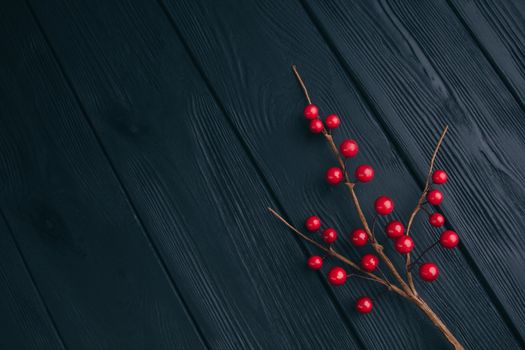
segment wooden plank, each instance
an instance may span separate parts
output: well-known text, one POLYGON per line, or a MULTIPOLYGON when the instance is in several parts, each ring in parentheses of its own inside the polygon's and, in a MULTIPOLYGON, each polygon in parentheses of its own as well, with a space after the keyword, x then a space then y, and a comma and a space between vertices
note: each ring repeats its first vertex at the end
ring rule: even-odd
MULTIPOLYGON (((308 133, 300 112, 305 102, 290 72, 289 63, 298 63, 306 78, 312 93, 324 113, 337 112, 345 118, 341 134, 358 138, 362 151, 355 163, 370 162, 379 172, 373 184, 358 186, 368 215, 374 198, 381 193, 387 193, 399 200, 397 216, 407 217, 418 196, 418 187, 398 154, 376 119, 377 107, 368 108, 373 101, 375 107, 382 97, 357 94, 361 87, 350 82, 334 56, 298 3, 275 1, 254 4, 234 1, 222 1, 211 4, 200 1, 171 1, 165 3, 192 54, 253 154, 254 158, 291 217, 300 222, 306 213, 315 211, 346 234, 358 223, 345 192, 329 188, 322 181, 324 169, 334 163, 323 141, 308 133)), ((467 346, 474 348, 517 347, 517 343, 474 271, 469 269, 469 259, 457 252, 435 252, 430 257, 443 267, 443 278, 437 284, 421 286, 423 293, 467 346), (454 307, 450 307, 450 300, 454 300, 454 307)), ((352 300, 369 289, 362 281, 354 281, 346 287, 335 291, 338 300, 348 311, 367 348, 442 348, 446 346, 439 333, 410 306, 395 298, 379 299, 376 314, 370 317, 359 317, 350 311, 352 300)), ((417 144, 407 135, 407 141, 412 147, 422 148, 426 160, 418 163, 421 173, 426 171, 428 159, 443 124, 437 123, 428 128, 426 138, 417 144)), ((421 220, 417 227, 419 249, 434 241, 438 233, 421 220)), ((445 151, 451 154, 456 143, 449 139, 445 151)), ((461 166, 447 164, 452 173, 463 170, 461 166)), ((346 243, 337 246, 357 257, 346 243)), ((352 37, 353 41, 364 45, 368 39, 352 37)), ((408 93, 417 93, 418 86, 407 86, 408 93)), ((358 27, 359 20, 357 16, 348 25, 358 27)), ((388 62, 392 55, 376 57, 388 62)), ((445 187, 448 196, 453 188, 445 187)), ((450 201, 459 200, 457 193, 450 201)), ((366 65, 367 59, 358 63, 366 65)), ((375 33, 375 40, 381 37, 375 33)))
MULTIPOLYGON (((176 294, 144 234, 96 140, 51 56, 42 36, 22 2, 12 1, 0 14, 1 31, 0 40, 0 80, 2 125, 0 132, 3 147, 0 168, 2 183, 2 206, 10 227, 44 300, 68 349, 143 349, 204 348, 203 344, 180 299, 176 294)), ((26 345, 30 346, 32 341, 27 339, 26 345)))
POLYGON ((333 304, 324 282, 306 269, 304 252, 276 220, 270 220, 265 207, 275 205, 239 140, 195 70, 162 9, 155 3, 147 1, 67 1, 55 0, 45 4, 33 1, 34 11, 76 92, 134 204, 138 214, 154 241, 191 312, 211 347, 222 349, 257 348, 360 348, 360 343, 349 331, 351 327, 333 304), (339 336, 326 337, 333 332, 339 336))
POLYGON ((477 42, 497 73, 508 83, 508 88, 523 105, 525 101, 525 1, 490 1, 482 0, 476 1, 450 0, 449 4, 477 42))
MULTIPOLYGON (((0 216, 0 297, 0 349, 47 349, 51 350, 64 349, 62 341, 43 303, 21 256, 13 240, 9 229, 4 220, 3 216, 0 216)), ((7 145, 1 144, 0 149, 5 150, 7 145)))
POLYGON ((392 137, 405 156, 408 164, 414 163, 419 166, 413 170, 422 178, 423 168, 431 148, 427 140, 434 138, 436 125, 450 124, 453 128, 446 144, 449 150, 442 155, 440 165, 455 173, 446 188, 447 201, 442 207, 452 227, 456 228, 463 240, 462 251, 477 271, 481 281, 493 291, 496 306, 523 346, 524 328, 519 326, 525 321, 525 279, 519 267, 525 263, 523 254, 519 254, 525 247, 519 233, 525 222, 520 204, 525 200, 525 193, 522 183, 525 161, 524 153, 525 127, 522 108, 506 87, 460 22, 444 2, 431 1, 403 3, 382 1, 374 6, 340 1, 321 3, 308 0, 307 7, 357 85, 370 96, 369 101, 377 111, 378 121, 392 137), (503 270, 494 262, 503 260, 507 268, 503 270))

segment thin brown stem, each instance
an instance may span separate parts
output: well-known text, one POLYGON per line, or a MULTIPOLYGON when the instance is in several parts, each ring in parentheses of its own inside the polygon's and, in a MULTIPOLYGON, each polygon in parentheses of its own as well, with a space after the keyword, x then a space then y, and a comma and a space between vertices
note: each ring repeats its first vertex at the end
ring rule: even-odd
POLYGON ((412 266, 418 262, 424 255, 436 246, 439 242, 439 240, 437 240, 429 246, 424 249, 409 266, 409 270, 411 270, 412 266))
MULTIPOLYGON (((445 136, 448 130, 448 126, 445 126, 439 138, 430 161, 429 167, 425 183, 424 188, 419 198, 415 207, 410 215, 406 231, 406 235, 409 235, 416 216, 421 209, 426 196, 430 188, 432 174, 436 158, 445 136)), ((405 261, 405 266, 407 281, 412 291, 417 295, 417 292, 414 284, 412 275, 409 267, 411 259, 410 253, 407 253, 405 261)))
POLYGON ((297 69, 295 65, 292 65, 292 69, 297 79, 300 84, 302 89, 309 104, 312 104, 312 101, 308 93, 308 91, 297 69))

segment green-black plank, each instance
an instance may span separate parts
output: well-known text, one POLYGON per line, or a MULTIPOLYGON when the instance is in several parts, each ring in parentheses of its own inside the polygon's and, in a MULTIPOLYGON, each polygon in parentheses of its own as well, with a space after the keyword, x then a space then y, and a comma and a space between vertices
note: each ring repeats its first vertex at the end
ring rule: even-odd
MULTIPOLYGON (((0 137, 1 143, 0 177, 2 181, 2 210, 15 239, 67 349, 143 349, 204 348, 203 342, 146 238, 93 134, 52 58, 43 38, 23 2, 12 1, 3 6, 0 16, 2 32, 0 36, 0 88, 2 92, 0 137)), ((41 331, 36 327, 28 331, 28 325, 21 325, 19 332, 26 329, 26 340, 20 345, 11 344, 5 349, 20 349, 40 342, 45 349, 45 340, 36 338, 41 331)), ((29 308, 13 319, 12 327, 30 312, 36 320, 43 311, 29 308)), ((11 290, 20 297, 31 294, 29 290, 11 290)), ((24 274, 20 274, 20 281, 5 282, 23 287, 24 274)), ((14 298, 6 291, 2 303, 14 298)), ((8 248, 2 244, 7 258, 8 248)))
MULTIPOLYGON (((1 349, 20 349, 51 350, 64 349, 62 341, 41 299, 15 243, 12 239, 11 232, 0 213, 0 345, 1 349)), ((4 152, 9 146, 0 141, 0 149, 4 152)))
POLYGON ((439 166, 451 171, 451 178, 444 190, 446 200, 441 207, 451 227, 457 230, 463 241, 462 250, 492 297, 500 313, 523 347, 525 328, 520 326, 525 322, 525 279, 521 269, 525 261, 523 253, 525 244, 521 237, 521 230, 525 224, 525 211, 521 203, 525 202, 525 189, 522 181, 525 171, 525 112, 461 22, 446 3, 437 1, 403 2, 375 2, 373 6, 364 3, 340 1, 324 2, 308 1, 306 6, 319 28, 345 65, 347 72, 369 96, 369 101, 377 111, 378 120, 392 137, 405 156, 407 164, 417 164, 413 171, 421 180, 424 175, 422 170, 431 151, 428 141, 435 136, 435 128, 447 123, 452 127, 439 166))
POLYGON ((352 334, 353 328, 333 303, 325 281, 306 268, 304 250, 278 222, 268 216, 267 207, 276 205, 231 127, 195 69, 162 8, 153 1, 68 1, 54 0, 47 3, 32 2, 35 14, 90 120, 145 226, 209 345, 221 349, 258 348, 360 348, 360 343, 352 334))
POLYGON ((510 85, 509 90, 516 94, 523 105, 525 102, 525 1, 501 1, 481 0, 477 1, 457 0, 449 0, 450 5, 461 19, 492 63, 493 67, 510 85))
MULTIPOLYGON (((393 195, 397 202, 396 216, 406 218, 416 201, 420 189, 378 122, 376 113, 357 91, 362 91, 351 82, 299 3, 275 1, 256 3, 225 1, 211 4, 203 1, 166 1, 169 11, 196 61, 253 154, 254 158, 284 206, 296 223, 300 223, 307 212, 317 212, 328 224, 340 229, 341 241, 337 246, 357 259, 359 255, 349 249, 346 234, 359 224, 344 188, 329 188, 322 180, 325 169, 335 163, 324 141, 308 133, 306 121, 299 116, 305 101, 290 71, 289 64, 295 61, 303 72, 315 101, 320 105, 324 115, 331 112, 341 113, 344 126, 336 134, 357 138, 362 151, 352 165, 369 161, 376 169, 378 174, 373 184, 359 185, 358 192, 362 197, 367 213, 371 214, 371 202, 381 193, 393 195)), ((433 285, 417 283, 423 294, 467 347, 490 348, 501 346, 518 347, 512 334, 466 259, 457 251, 438 249, 429 256, 442 267, 442 279, 433 285)), ((374 314, 361 318, 350 310, 354 299, 362 293, 368 293, 368 283, 352 278, 348 285, 334 291, 341 305, 348 311, 368 348, 442 348, 446 346, 442 337, 411 305, 393 297, 382 297, 377 301, 374 314)), ((422 218, 416 226, 418 251, 435 240, 439 233, 422 218)), ((426 172, 428 159, 444 123, 437 123, 428 129, 432 134, 421 142, 426 160, 419 163, 421 173, 426 172)), ((450 152, 454 142, 447 142, 443 152, 450 152)))

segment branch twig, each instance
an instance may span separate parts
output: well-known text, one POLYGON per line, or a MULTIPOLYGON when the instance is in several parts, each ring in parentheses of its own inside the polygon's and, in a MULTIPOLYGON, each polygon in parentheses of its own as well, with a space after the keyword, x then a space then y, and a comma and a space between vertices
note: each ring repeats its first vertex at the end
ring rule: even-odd
MULTIPOLYGON (((415 218, 417 214, 421 209, 426 196, 430 188, 431 179, 434 165, 438 152, 441 146, 448 129, 446 125, 441 134, 433 153, 432 157, 430 161, 429 168, 426 179, 424 188, 419 198, 415 207, 411 213, 407 226, 406 235, 409 235, 415 218)), ((414 284, 412 275, 410 267, 411 263, 410 262, 411 258, 410 253, 407 253, 405 263, 405 268, 407 277, 407 281, 409 285, 413 292, 417 295, 417 292, 414 284)))

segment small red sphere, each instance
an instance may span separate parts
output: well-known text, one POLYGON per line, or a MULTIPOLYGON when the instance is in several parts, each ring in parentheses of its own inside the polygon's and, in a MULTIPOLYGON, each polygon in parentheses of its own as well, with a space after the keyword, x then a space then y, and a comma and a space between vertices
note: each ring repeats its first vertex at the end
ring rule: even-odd
POLYGON ((434 281, 438 278, 439 274, 439 270, 436 264, 432 263, 425 263, 420 266, 419 271, 419 276, 425 281, 430 282, 434 281))
POLYGON ((304 109, 304 116, 308 119, 314 119, 318 117, 319 111, 317 106, 313 104, 308 104, 304 109))
POLYGON ((429 191, 427 195, 427 200, 430 204, 435 205, 439 205, 443 200, 443 196, 442 192, 436 189, 429 191))
POLYGON ((380 215, 387 215, 391 213, 394 209, 394 204, 393 200, 389 197, 385 196, 379 196, 374 203, 374 207, 376 212, 380 215))
POLYGON ((429 216, 429 221, 432 226, 436 227, 440 227, 444 225, 445 221, 445 219, 443 215, 439 213, 434 213, 429 216))
POLYGON ((404 254, 411 252, 414 246, 413 239, 409 236, 404 235, 395 240, 395 248, 397 252, 404 254))
POLYGON ((372 299, 366 296, 363 296, 356 301, 355 307, 356 311, 363 314, 367 314, 371 312, 373 307, 373 303, 372 299))
POLYGON ((310 269, 314 270, 318 270, 322 267, 323 263, 323 259, 319 256, 310 256, 307 261, 307 264, 310 269))
POLYGON ((368 236, 365 230, 361 228, 358 228, 351 232, 350 237, 350 239, 353 245, 358 246, 365 246, 368 241, 368 236))
POLYGON ((377 267, 379 263, 379 259, 375 255, 371 254, 365 254, 361 259, 360 264, 362 269, 366 271, 370 272, 374 271, 377 267))
POLYGON ((340 124, 340 120, 338 116, 335 114, 331 114, 326 117, 325 123, 328 128, 333 129, 337 128, 340 124))
POLYGON ((328 279, 330 284, 337 286, 344 284, 347 278, 347 274, 345 270, 343 268, 339 267, 333 267, 328 273, 328 279))
POLYGON ((327 170, 325 177, 326 181, 330 184, 335 185, 339 183, 343 180, 343 172, 340 168, 336 167, 332 167, 327 170))
POLYGON ((322 132, 324 128, 323 122, 321 120, 317 119, 312 119, 314 120, 311 120, 309 128, 311 132, 316 134, 322 132))
POLYGON ((357 155, 358 151, 358 145, 356 141, 354 140, 345 140, 341 143, 340 148, 340 150, 344 157, 353 157, 357 155))
POLYGON ((317 231, 320 227, 321 225, 321 221, 319 217, 317 216, 311 216, 307 218, 305 222, 305 226, 308 231, 313 232, 317 231))
POLYGON ((371 182, 374 177, 374 172, 373 168, 369 165, 363 164, 365 165, 360 165, 356 168, 355 175, 356 179, 361 182, 371 182))
POLYGON ((433 183, 438 184, 442 184, 446 183, 448 179, 448 175, 447 174, 444 170, 435 170, 432 175, 432 179, 433 183))
POLYGON ((404 234, 405 230, 405 229, 404 225, 400 222, 396 220, 392 220, 394 221, 389 222, 385 228, 386 235, 390 238, 396 238, 400 237, 404 234))
POLYGON ((328 228, 323 231, 322 236, 323 241, 329 244, 330 244, 336 241, 337 237, 337 233, 335 229, 332 228, 328 228))
POLYGON ((459 237, 454 231, 450 230, 446 230, 441 234, 440 239, 440 244, 444 247, 450 249, 454 248, 455 247, 459 244, 459 237))

